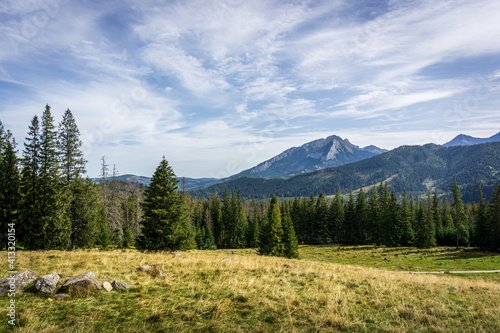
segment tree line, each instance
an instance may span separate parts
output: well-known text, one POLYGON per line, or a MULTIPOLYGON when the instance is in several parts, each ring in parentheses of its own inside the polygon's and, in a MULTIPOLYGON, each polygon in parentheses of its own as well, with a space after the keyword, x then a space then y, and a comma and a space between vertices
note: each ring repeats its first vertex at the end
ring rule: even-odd
POLYGON ((106 247, 113 243, 117 245, 155 251, 196 248, 203 249, 228 248, 257 248, 260 254, 293 257, 298 257, 297 244, 375 244, 389 246, 414 246, 424 248, 435 246, 476 246, 486 250, 500 251, 500 185, 490 202, 486 202, 479 185, 477 203, 464 205, 458 184, 454 181, 449 202, 445 196, 441 201, 435 191, 422 199, 407 198, 405 190, 399 198, 384 182, 366 191, 362 188, 344 197, 338 192, 331 198, 327 198, 321 193, 316 197, 313 193, 307 198, 300 197, 280 202, 275 196, 270 200, 244 200, 241 191, 228 193, 227 187, 221 197, 217 194, 205 199, 193 199, 190 194, 179 188, 175 174, 164 157, 157 168, 148 187, 116 180, 117 173, 115 165, 110 177, 106 157, 102 158, 100 183, 96 184, 84 176, 86 163, 81 148, 80 134, 71 111, 67 109, 57 129, 48 104, 40 120, 35 115, 29 127, 21 158, 17 157, 17 145, 11 132, 0 123, 0 220, 2 248, 6 246, 6 231, 9 224, 15 223, 18 246, 28 249, 64 249, 106 247))

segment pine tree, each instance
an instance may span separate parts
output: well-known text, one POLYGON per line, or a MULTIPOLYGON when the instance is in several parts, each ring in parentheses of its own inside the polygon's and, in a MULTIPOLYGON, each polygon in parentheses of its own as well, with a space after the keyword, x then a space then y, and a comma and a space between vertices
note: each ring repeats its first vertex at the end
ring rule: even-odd
POLYGON ((39 199, 41 195, 39 183, 40 149, 40 127, 38 117, 35 115, 32 120, 24 145, 22 164, 22 173, 20 183, 20 191, 21 197, 19 215, 19 224, 18 228, 19 234, 19 241, 26 249, 33 249, 42 248, 42 242, 45 236, 45 226, 42 222, 42 211, 41 202, 39 199))
POLYGON ((285 251, 283 240, 283 229, 281 221, 281 214, 278 199, 274 195, 270 202, 270 206, 267 214, 265 224, 261 230, 261 233, 259 239, 259 254, 262 254, 276 256, 283 256, 285 251))
POLYGON ((172 169, 164 157, 163 158, 152 177, 150 185, 145 190, 144 202, 142 204, 143 211, 142 232, 142 236, 137 240, 137 244, 140 249, 157 251, 166 250, 172 251, 177 250, 195 248, 194 234, 189 222, 185 200, 177 191, 178 187, 177 185, 178 181, 172 169))
POLYGON ((9 129, 5 132, 2 124, 0 120, 0 235, 2 236, 0 240, 0 248, 6 248, 8 244, 6 235, 9 228, 9 224, 16 223, 17 219, 20 200, 19 185, 19 179, 18 160, 16 154, 16 143, 9 129))
POLYGON ((367 205, 366 198, 363 188, 361 188, 358 194, 356 201, 355 235, 356 243, 365 243, 367 240, 366 229, 368 222, 368 209, 367 205))
POLYGON ((380 223, 379 218, 379 205, 376 185, 375 184, 370 192, 370 195, 367 202, 367 224, 366 229, 367 235, 367 239, 371 244, 379 242, 379 227, 380 223))
POLYGON ((330 206, 330 212, 329 216, 330 220, 329 231, 330 229, 330 237, 333 242, 342 242, 342 229, 344 222, 344 204, 342 196, 339 194, 339 190, 337 188, 336 194, 330 206))
POLYGON ((58 147, 60 155, 60 164, 62 180, 63 182, 68 183, 80 178, 85 172, 85 166, 86 162, 83 153, 81 149, 82 145, 82 141, 80 139, 80 133, 73 115, 69 109, 67 109, 64 114, 62 120, 59 125, 58 140, 58 147))
POLYGON ((489 235, 488 239, 486 243, 489 250, 500 252, 500 185, 498 185, 496 190, 493 196, 489 206, 489 235))
POLYGON ((414 232, 411 221, 412 217, 410 206, 407 197, 406 190, 403 191, 403 196, 400 208, 400 215, 402 231, 401 236, 401 245, 405 246, 409 246, 413 244, 414 240, 414 232))
POLYGON ((354 244, 356 241, 356 205, 353 193, 350 191, 349 195, 349 199, 346 206, 345 211, 345 216, 343 228, 343 242, 350 244, 354 244))
POLYGON ((62 186, 62 180, 59 165, 59 156, 57 146, 57 133, 55 130, 54 122, 49 105, 47 105, 42 116, 40 142, 40 166, 39 183, 41 196, 39 198, 42 210, 41 221, 45 229, 42 247, 50 249, 66 249, 70 241, 70 222, 67 215, 68 193, 62 186))
POLYGON ((99 190, 96 185, 92 183, 90 179, 84 180, 79 179, 71 184, 71 203, 68 207, 68 214, 71 222, 70 249, 75 247, 82 248, 89 248, 94 246, 98 243, 99 233, 101 232, 99 223, 102 222, 101 210, 104 210, 99 197, 99 190))
POLYGON ((463 202, 461 199, 462 195, 460 191, 459 186, 454 178, 453 185, 451 192, 453 196, 453 201, 451 205, 451 212, 453 220, 456 230, 456 245, 458 250, 460 242, 461 243, 467 246, 469 243, 469 236, 467 222, 467 216, 466 216, 463 202))
POLYGON ((223 248, 223 242, 222 244, 223 239, 222 234, 223 236, 222 223, 222 214, 221 203, 219 197, 217 193, 210 199, 210 206, 211 214, 213 225, 213 234, 215 242, 215 246, 218 248, 223 248))
POLYGON ((451 245, 456 244, 456 231, 453 225, 453 220, 450 209, 450 206, 446 197, 443 200, 441 207, 441 211, 442 231, 441 240, 438 240, 440 245, 453 246, 451 245))
POLYGON ((321 192, 317 199, 315 207, 315 212, 314 225, 312 231, 313 238, 311 239, 313 244, 324 244, 328 242, 329 207, 323 192, 321 192))
POLYGON ((289 202, 285 202, 283 206, 281 219, 282 218, 283 235, 284 251, 284 256, 290 258, 299 258, 298 245, 298 241, 295 232, 290 214, 290 206, 289 202))
POLYGON ((488 207, 485 201, 483 193, 481 184, 479 184, 478 193, 478 200, 477 211, 475 215, 475 228, 474 233, 475 243, 483 250, 488 249, 488 240, 490 236, 490 218, 488 215, 488 207))

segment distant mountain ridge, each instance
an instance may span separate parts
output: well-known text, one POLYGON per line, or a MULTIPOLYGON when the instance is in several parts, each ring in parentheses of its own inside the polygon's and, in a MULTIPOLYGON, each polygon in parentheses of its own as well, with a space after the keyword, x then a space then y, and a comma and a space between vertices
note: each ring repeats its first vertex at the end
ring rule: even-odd
POLYGON ((338 188, 342 194, 364 187, 367 191, 374 185, 387 181, 390 187, 400 194, 405 189, 411 196, 421 196, 430 191, 436 191, 441 194, 449 193, 453 179, 457 180, 461 188, 464 199, 470 202, 477 199, 477 186, 480 181, 483 185, 484 192, 490 195, 500 182, 500 143, 487 143, 476 146, 457 146, 448 148, 433 144, 429 144, 422 146, 403 146, 382 154, 363 160, 338 167, 329 168, 285 179, 242 178, 222 183, 194 192, 194 196, 210 196, 216 192, 222 193, 227 186, 229 192, 241 189, 242 194, 248 198, 268 198, 274 195, 282 197, 308 196, 312 191, 317 195, 322 191, 326 195, 333 195, 338 188))
POLYGON ((229 177, 229 179, 234 179, 243 177, 256 178, 289 178, 296 175, 315 171, 327 168, 339 166, 355 162, 372 157, 387 151, 372 145, 364 148, 360 148, 347 140, 334 135, 328 137, 312 141, 297 147, 290 148, 270 159, 261 163, 256 166, 229 177))
MULTIPOLYGON (((179 182, 178 184, 180 191, 182 188, 182 183, 184 179, 186 183, 185 186, 186 191, 193 191, 207 187, 221 181, 220 179, 210 178, 199 178, 199 179, 184 177, 178 177, 179 182)), ((124 181, 136 183, 147 186, 151 183, 151 177, 139 176, 131 174, 120 175, 114 178, 119 181, 124 181)), ((93 182, 97 183, 101 182, 101 178, 92 178, 93 182)), ((111 177, 106 179, 110 182, 111 177)))
POLYGON ((463 134, 460 134, 450 141, 444 144, 443 143, 443 147, 462 146, 467 146, 471 145, 487 143, 494 142, 500 142, 500 132, 488 138, 478 138, 463 134))

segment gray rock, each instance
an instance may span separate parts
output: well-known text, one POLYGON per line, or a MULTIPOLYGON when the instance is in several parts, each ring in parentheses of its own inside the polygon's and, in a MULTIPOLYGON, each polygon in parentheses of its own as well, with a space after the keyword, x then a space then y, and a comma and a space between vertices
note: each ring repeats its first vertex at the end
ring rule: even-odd
POLYGON ((59 294, 56 294, 54 297, 55 300, 57 301, 69 296, 69 294, 63 293, 59 294))
POLYGON ((109 292, 112 291, 113 287, 112 286, 109 282, 105 281, 102 286, 105 290, 109 292))
POLYGON ((11 275, 5 278, 0 280, 0 297, 7 293, 16 292, 22 291, 22 289, 33 282, 38 278, 38 274, 36 272, 29 270, 24 270, 26 271, 21 271, 11 275))
POLYGON ((185 258, 186 256, 185 254, 175 253, 173 257, 174 258, 185 258))
POLYGON ((90 271, 85 273, 78 275, 68 279, 60 289, 61 292, 67 292, 71 289, 88 288, 102 289, 102 286, 96 278, 93 272, 90 271))
POLYGON ((37 292, 39 292, 49 294, 55 291, 55 290, 60 279, 59 275, 55 273, 43 276, 36 280, 34 287, 37 292))
POLYGON ((141 266, 137 268, 137 271, 148 271, 152 269, 153 267, 150 265, 144 265, 146 266, 141 266))
POLYGON ((114 280, 111 285, 115 290, 126 289, 127 289, 132 286, 129 282, 126 282, 114 280))
POLYGON ((234 251, 232 251, 232 254, 238 254, 234 251))
POLYGON ((301 269, 291 264, 285 264, 283 265, 285 268, 297 270, 301 270, 301 269))

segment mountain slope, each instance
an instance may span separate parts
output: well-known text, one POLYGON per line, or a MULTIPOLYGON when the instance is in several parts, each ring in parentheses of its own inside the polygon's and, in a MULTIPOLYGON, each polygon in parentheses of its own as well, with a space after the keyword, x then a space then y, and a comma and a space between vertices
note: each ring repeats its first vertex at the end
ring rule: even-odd
POLYGON ((268 179, 242 178, 215 185, 203 190, 193 192, 194 196, 208 196, 216 192, 222 193, 227 185, 229 191, 236 191, 240 188, 244 196, 254 198, 266 198, 276 195, 283 197, 307 196, 312 192, 318 194, 321 190, 327 195, 334 194, 337 188, 343 193, 387 181, 391 187, 399 193, 405 189, 412 195, 421 195, 430 190, 436 190, 440 193, 448 193, 454 177, 461 186, 465 198, 474 198, 477 189, 477 185, 480 180, 488 191, 492 191, 493 187, 500 182, 500 143, 488 143, 477 146, 460 146, 446 148, 438 145, 430 144, 422 146, 404 146, 368 159, 338 167, 325 169, 310 173, 296 176, 289 179, 268 179))
POLYGON ((450 141, 442 145, 445 147, 460 146, 464 146, 473 145, 492 142, 500 142, 500 132, 488 138, 476 138, 468 135, 460 134, 450 141))
MULTIPOLYGON (((221 181, 220 179, 210 178, 202 178, 198 179, 185 177, 178 177, 179 182, 178 186, 181 191, 182 187, 182 183, 184 179, 186 191, 193 191, 205 188, 221 181)), ((115 178, 119 181, 124 181, 141 184, 147 186, 151 183, 151 178, 149 177, 133 175, 134 174, 127 174, 123 175, 120 175, 115 178)), ((101 178, 92 178, 93 182, 97 183, 101 182, 101 178)), ((111 181, 111 177, 106 180, 111 181)))
POLYGON ((346 139, 344 140, 337 136, 333 135, 326 138, 313 141, 305 144, 299 147, 293 147, 274 157, 236 175, 229 177, 229 179, 233 179, 245 177, 254 178, 288 178, 295 175, 315 171, 326 168, 339 166, 365 159, 387 151, 374 146, 369 146, 365 148, 361 148, 351 143, 346 139))

